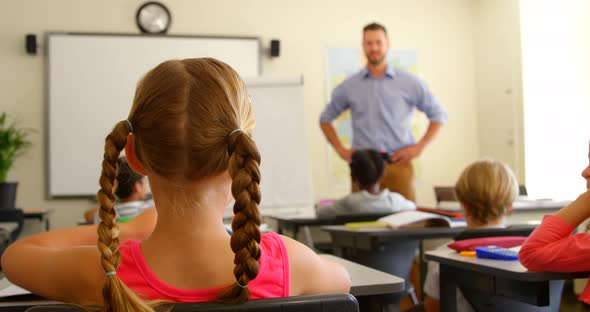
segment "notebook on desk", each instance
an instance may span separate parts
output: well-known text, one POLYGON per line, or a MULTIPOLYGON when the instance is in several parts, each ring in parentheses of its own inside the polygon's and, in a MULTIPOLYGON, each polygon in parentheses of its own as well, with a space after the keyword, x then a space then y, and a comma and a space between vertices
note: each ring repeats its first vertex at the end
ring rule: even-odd
POLYGON ((372 222, 353 222, 344 224, 347 228, 356 230, 378 228, 390 228, 394 229, 407 228, 442 227, 465 227, 466 225, 465 221, 460 219, 452 219, 446 216, 422 211, 403 211, 380 218, 372 222))

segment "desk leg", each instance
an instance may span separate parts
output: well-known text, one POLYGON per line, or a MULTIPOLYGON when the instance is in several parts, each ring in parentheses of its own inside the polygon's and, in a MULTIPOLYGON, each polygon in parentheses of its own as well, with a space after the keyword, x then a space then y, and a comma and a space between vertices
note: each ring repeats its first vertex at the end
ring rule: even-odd
POLYGON ((303 230, 306 244, 309 248, 314 249, 314 244, 310 229, 310 227, 308 226, 303 226, 303 230))
POLYGON ((457 289, 457 285, 456 276, 457 272, 454 272, 453 268, 447 265, 441 263, 440 266, 440 311, 457 311, 456 294, 457 289))
POLYGON ((427 271, 427 267, 426 262, 424 255, 424 247, 423 240, 420 240, 419 245, 419 259, 420 263, 419 264, 420 284, 421 296, 420 301, 424 301, 424 284, 426 276, 427 271))
POLYGON ((284 225, 282 221, 281 223, 280 219, 277 223, 277 233, 281 235, 284 235, 284 225))
POLYGON ((333 245, 333 252, 336 257, 344 258, 343 253, 344 255, 343 248, 343 247, 333 245))

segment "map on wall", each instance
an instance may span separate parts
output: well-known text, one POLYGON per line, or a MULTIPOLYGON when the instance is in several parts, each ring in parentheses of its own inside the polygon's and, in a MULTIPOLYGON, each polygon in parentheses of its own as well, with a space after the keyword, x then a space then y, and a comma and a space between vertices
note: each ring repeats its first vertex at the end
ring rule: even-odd
MULTIPOLYGON (((347 78, 357 72, 365 66, 366 62, 366 58, 361 48, 328 48, 327 77, 327 99, 326 103, 329 103, 333 90, 347 78)), ((338 188, 349 188, 350 184, 350 172, 347 163, 341 159, 332 147, 328 143, 327 155, 329 175, 332 185, 338 188)), ((388 63, 393 65, 394 67, 403 69, 413 74, 417 74, 417 52, 414 50, 390 50, 387 56, 388 63)), ((350 148, 352 140, 352 129, 350 117, 350 110, 347 110, 336 119, 333 124, 341 141, 345 147, 350 148)), ((416 138, 418 133, 423 126, 415 116, 411 124, 413 134, 416 138)))

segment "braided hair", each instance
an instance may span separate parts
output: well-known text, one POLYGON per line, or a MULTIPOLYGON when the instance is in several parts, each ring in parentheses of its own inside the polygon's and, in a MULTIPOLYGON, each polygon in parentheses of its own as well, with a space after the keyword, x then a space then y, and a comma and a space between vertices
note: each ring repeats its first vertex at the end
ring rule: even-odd
POLYGON ((118 158, 123 148, 130 143, 127 138, 133 137, 132 148, 137 159, 147 172, 175 182, 188 182, 218 175, 228 171, 232 179, 231 191, 235 201, 234 210, 235 216, 232 223, 233 234, 230 242, 234 255, 234 275, 237 281, 219 294, 218 301, 226 303, 240 303, 247 300, 250 294, 247 284, 257 276, 259 268, 258 261, 261 253, 259 245, 261 237, 259 229, 260 217, 258 208, 261 198, 259 186, 261 177, 259 167, 261 158, 255 143, 250 134, 255 125, 252 107, 244 82, 229 65, 211 58, 198 58, 163 62, 147 73, 137 86, 133 105, 127 120, 117 123, 106 139, 98 197, 100 203, 97 247, 101 255, 101 264, 107 276, 103 289, 104 311, 153 311, 153 307, 146 303, 122 283, 115 273, 121 260, 118 236, 119 232, 113 207, 117 186, 118 158))

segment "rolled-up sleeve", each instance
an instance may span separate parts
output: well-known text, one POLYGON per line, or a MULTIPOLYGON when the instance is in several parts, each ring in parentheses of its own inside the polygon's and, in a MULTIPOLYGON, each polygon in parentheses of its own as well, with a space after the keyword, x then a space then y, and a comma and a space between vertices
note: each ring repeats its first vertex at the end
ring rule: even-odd
POLYGON ((430 91, 426 85, 422 80, 418 79, 418 85, 416 98, 417 100, 416 104, 416 108, 424 113, 431 122, 438 122, 442 124, 446 124, 448 120, 448 116, 447 113, 436 98, 430 91))
POLYGON ((330 103, 326 107, 320 116, 320 122, 331 122, 338 117, 341 113, 350 108, 350 104, 346 95, 346 87, 344 83, 336 87, 332 95, 330 103))

